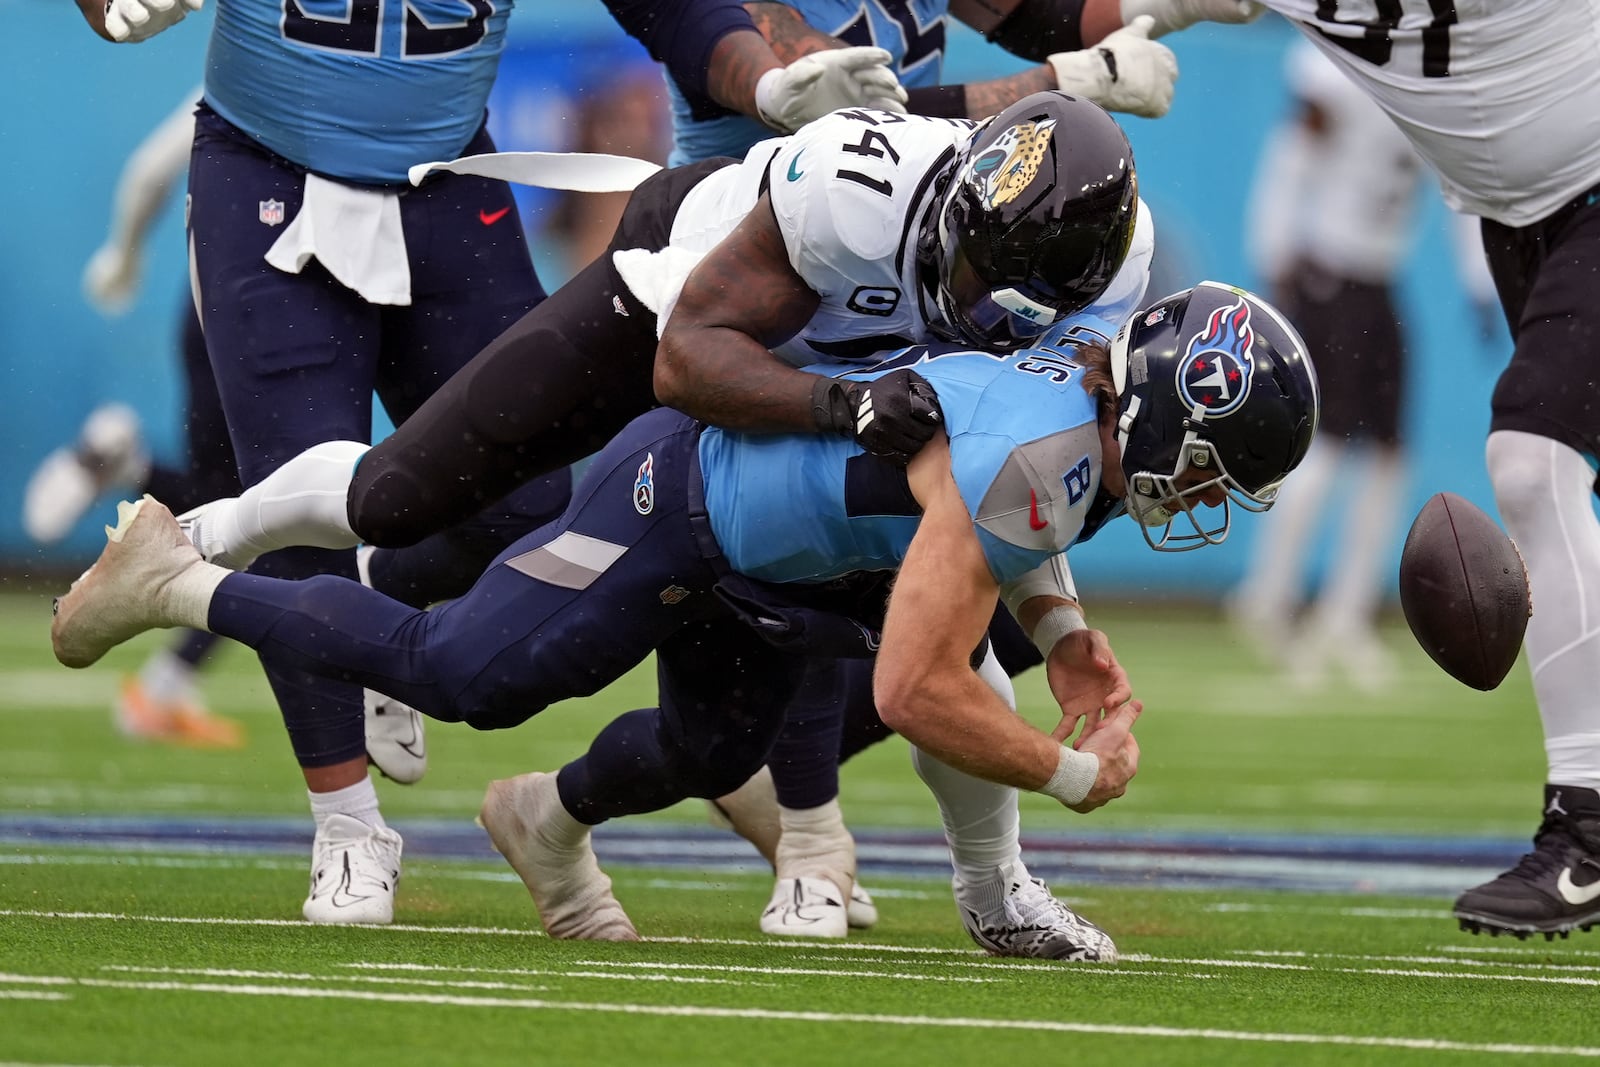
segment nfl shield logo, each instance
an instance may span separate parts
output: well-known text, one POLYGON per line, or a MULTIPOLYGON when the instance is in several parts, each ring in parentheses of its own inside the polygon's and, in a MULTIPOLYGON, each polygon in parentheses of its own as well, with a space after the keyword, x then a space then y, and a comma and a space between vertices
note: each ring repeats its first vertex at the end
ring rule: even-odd
POLYGON ((275 226, 283 223, 285 216, 285 204, 281 201, 271 199, 259 202, 259 221, 269 226, 275 226))

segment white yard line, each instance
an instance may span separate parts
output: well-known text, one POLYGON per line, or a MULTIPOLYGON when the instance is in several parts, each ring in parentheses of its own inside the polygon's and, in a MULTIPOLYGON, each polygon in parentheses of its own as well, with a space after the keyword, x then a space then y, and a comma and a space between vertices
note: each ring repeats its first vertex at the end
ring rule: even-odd
MULTIPOLYGON (((81 987, 157 992, 208 993, 242 996, 345 1000, 378 1003, 533 1010, 643 1016, 778 1021, 812 1024, 843 1024, 1058 1033, 1315 1046, 1337 1046, 1506 1055, 1531 1055, 1600 1058, 1600 1047, 1467 1042, 1435 1038, 1226 1030, 1039 1020, 858 1013, 810 1012, 680 1005, 652 1005, 404 993, 281 986, 170 982, 143 982, 107 979, 59 979, 44 977, 42 983, 62 982, 81 987)), ((0 981, 27 982, 31 976, 0 974, 0 981)))
MULTIPOLYGON (((438 986, 442 987, 527 992, 549 992, 550 986, 467 980, 449 981, 436 979, 391 977, 372 975, 339 975, 242 970, 227 968, 187 968, 121 965, 103 965, 101 971, 152 974, 166 974, 201 977, 223 977, 310 981, 355 981, 376 984, 438 986)), ((477 972, 482 973, 512 973, 535 977, 599 978, 627 980, 675 982, 690 984, 745 985, 756 984, 730 979, 697 978, 662 974, 619 974, 563 970, 539 970, 529 969, 512 972, 477 972)))

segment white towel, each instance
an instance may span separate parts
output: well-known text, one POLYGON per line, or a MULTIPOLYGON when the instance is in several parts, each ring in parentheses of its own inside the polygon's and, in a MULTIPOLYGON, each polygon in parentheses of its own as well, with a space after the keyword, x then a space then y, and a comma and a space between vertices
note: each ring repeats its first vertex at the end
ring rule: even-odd
POLYGON ((657 332, 659 336, 675 305, 687 276, 704 257, 704 253, 673 246, 669 246, 657 252, 640 249, 619 250, 613 254, 613 264, 634 297, 657 315, 657 332))
POLYGON ((419 185, 428 174, 438 171, 482 176, 536 187, 585 192, 608 192, 629 191, 662 168, 658 164, 632 157, 601 153, 523 152, 504 152, 469 156, 446 162, 433 162, 414 165, 407 172, 412 185, 419 185))
POLYGON ((302 208, 264 257, 271 266, 288 273, 299 273, 312 258, 318 259, 334 278, 372 304, 405 306, 411 303, 410 274, 397 193, 356 188, 309 173, 305 181, 302 208))

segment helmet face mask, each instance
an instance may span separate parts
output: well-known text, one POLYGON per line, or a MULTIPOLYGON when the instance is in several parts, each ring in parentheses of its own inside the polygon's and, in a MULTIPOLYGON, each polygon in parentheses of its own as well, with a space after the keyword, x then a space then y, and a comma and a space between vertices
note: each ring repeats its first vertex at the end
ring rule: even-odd
POLYGON ((1025 97, 974 130, 955 158, 949 182, 925 232, 924 255, 934 274, 932 290, 942 322, 930 324, 941 336, 987 349, 1011 352, 1032 342, 1063 317, 1085 308, 1105 291, 1126 259, 1137 217, 1137 187, 1131 150, 1122 131, 1104 110, 1089 101, 1052 91, 1025 97))
POLYGON ((1300 462, 1310 444, 1320 409, 1320 396, 1313 367, 1302 339, 1274 308, 1245 291, 1209 282, 1154 304, 1124 325, 1112 345, 1112 369, 1119 400, 1118 440, 1127 487, 1126 506, 1152 548, 1161 551, 1184 551, 1224 541, 1230 530, 1234 506, 1256 513, 1271 508, 1284 477, 1300 462), (1200 511, 1195 506, 1221 489, 1220 511, 1200 511))

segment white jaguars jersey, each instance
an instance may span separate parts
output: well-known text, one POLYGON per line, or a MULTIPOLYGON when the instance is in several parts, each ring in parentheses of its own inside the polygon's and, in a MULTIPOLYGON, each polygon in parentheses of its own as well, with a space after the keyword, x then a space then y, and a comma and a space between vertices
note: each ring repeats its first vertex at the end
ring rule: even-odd
MULTIPOLYGON (((822 117, 791 136, 759 142, 740 164, 715 172, 689 192, 675 216, 671 236, 672 248, 702 255, 732 230, 767 191, 794 270, 822 298, 816 313, 800 332, 773 351, 796 367, 827 361, 870 359, 880 352, 930 340, 929 319, 938 315, 918 278, 917 236, 935 198, 935 179, 950 167, 957 150, 974 125, 969 121, 896 114, 866 109, 847 109, 822 117)), ((1135 305, 1144 295, 1154 237, 1143 208, 1127 263, 1094 310, 1110 300, 1135 305)))
POLYGON ((1600 182, 1600 14, 1591 0, 1264 0, 1266 5, 1286 17, 1386 110, 1440 177, 1447 201, 1459 210, 1518 227, 1533 223, 1600 182), (1398 18, 1384 17, 1390 8, 1398 9, 1398 18))

